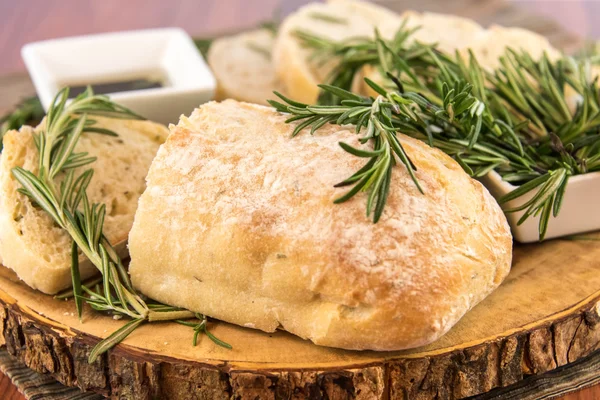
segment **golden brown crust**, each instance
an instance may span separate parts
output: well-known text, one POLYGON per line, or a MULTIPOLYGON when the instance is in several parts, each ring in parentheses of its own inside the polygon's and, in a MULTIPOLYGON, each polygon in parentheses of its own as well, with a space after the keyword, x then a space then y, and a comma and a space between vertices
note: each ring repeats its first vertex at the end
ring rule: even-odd
POLYGON ((340 140, 359 147, 357 134, 330 124, 311 136, 307 131, 291 139, 292 126, 284 123, 285 117, 266 107, 231 101, 207 104, 180 121, 158 153, 149 173, 147 191, 142 195, 130 237, 131 273, 134 284, 149 297, 241 325, 273 332, 278 326, 318 344, 351 349, 395 350, 427 344, 445 333, 462 315, 498 286, 510 268, 512 241, 504 214, 483 186, 467 176, 451 158, 421 142, 402 135, 400 140, 418 168, 417 176, 426 193, 420 194, 403 166, 396 166, 387 205, 381 220, 375 225, 365 215, 365 193, 339 206, 332 202, 348 189, 332 187, 358 169, 364 161, 345 152, 337 145, 340 140))

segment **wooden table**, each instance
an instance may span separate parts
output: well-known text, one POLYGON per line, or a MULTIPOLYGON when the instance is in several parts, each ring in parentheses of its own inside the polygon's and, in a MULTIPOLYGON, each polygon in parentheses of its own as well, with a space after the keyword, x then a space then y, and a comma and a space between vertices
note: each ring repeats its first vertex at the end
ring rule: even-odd
MULTIPOLYGON (((27 42, 57 37, 127 29, 137 29, 167 26, 179 26, 196 36, 207 36, 254 26, 260 22, 287 13, 307 0, 216 0, 212 1, 174 0, 167 3, 161 0, 130 0, 126 2, 119 0, 90 1, 70 0, 22 0, 20 1, 0 1, 0 26, 4 26, 0 34, 0 52, 4 61, 0 64, 0 76, 24 69, 19 54, 20 47, 27 42)), ((0 373, 0 398, 7 400, 21 400, 25 397, 20 394, 9 378, 0 373)), ((600 384, 562 397, 563 400, 600 400, 600 384)), ((484 0, 486 11, 493 14, 496 9, 501 10, 500 0, 484 0)), ((439 12, 440 5, 421 0, 417 8, 432 8, 439 12)), ((458 0, 449 6, 455 12, 469 2, 458 0)), ((3 104, 0 95, 0 115, 11 105, 3 104)))
POLYGON ((0 373, 0 392, 5 400, 24 400, 25 398, 12 383, 10 379, 5 375, 0 373))
POLYGON ((0 393, 4 400, 25 400, 25 398, 12 383, 10 379, 6 376, 0 373, 0 393))

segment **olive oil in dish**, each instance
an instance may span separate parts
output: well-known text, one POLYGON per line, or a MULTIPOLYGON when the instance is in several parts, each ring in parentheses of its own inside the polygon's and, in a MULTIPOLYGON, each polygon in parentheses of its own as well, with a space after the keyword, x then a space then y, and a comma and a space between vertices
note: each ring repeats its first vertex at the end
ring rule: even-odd
POLYGON ((150 71, 148 72, 138 73, 128 77, 122 78, 110 78, 98 80, 94 82, 83 82, 79 81, 71 82, 66 82, 61 85, 64 87, 70 87, 70 98, 73 98, 85 91, 88 86, 91 86, 95 94, 106 94, 123 92, 161 88, 170 86, 164 71, 150 71))

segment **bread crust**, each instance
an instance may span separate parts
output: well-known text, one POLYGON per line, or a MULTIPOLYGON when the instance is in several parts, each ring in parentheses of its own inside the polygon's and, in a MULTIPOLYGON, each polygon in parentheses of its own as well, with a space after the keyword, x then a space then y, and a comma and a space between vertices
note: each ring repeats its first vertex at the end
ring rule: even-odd
MULTIPOLYGON (((35 173, 38 169, 39 154, 34 144, 33 135, 44 127, 45 120, 36 128, 25 126, 18 131, 8 131, 3 139, 4 147, 0 162, 0 251, 3 265, 14 270, 22 281, 31 287, 51 295, 71 286, 70 263, 71 240, 68 234, 55 224, 45 211, 33 205, 31 199, 15 191, 21 186, 11 173, 12 168, 19 166, 35 173)), ((126 242, 139 196, 145 188, 144 177, 159 146, 166 138, 168 131, 165 126, 148 121, 133 121, 95 117, 96 125, 117 132, 118 137, 95 134, 84 134, 80 139, 75 152, 85 151, 98 158, 92 166, 95 173, 87 190, 90 201, 106 203, 107 209, 104 228, 104 233, 113 244, 117 245, 117 251, 123 257, 127 255, 126 242)), ((81 278, 86 279, 98 273, 96 269, 83 255, 80 259, 81 278)), ((76 170, 76 175, 91 166, 85 166, 76 170)))
POLYGON ((444 334, 469 310, 501 283, 511 267, 512 241, 507 222, 499 206, 480 183, 472 179, 447 155, 403 134, 399 139, 417 167, 417 176, 426 193, 420 194, 403 166, 395 166, 389 198, 382 219, 375 225, 365 216, 365 192, 338 206, 332 202, 348 189, 332 187, 358 169, 364 161, 345 152, 337 145, 340 140, 359 147, 358 136, 349 129, 327 124, 312 137, 306 130, 291 139, 292 125, 284 123, 286 117, 267 107, 229 101, 205 104, 174 127, 151 167, 129 239, 132 282, 141 292, 160 301, 243 326, 269 331, 281 328, 321 345, 350 349, 398 350, 427 344, 444 334))

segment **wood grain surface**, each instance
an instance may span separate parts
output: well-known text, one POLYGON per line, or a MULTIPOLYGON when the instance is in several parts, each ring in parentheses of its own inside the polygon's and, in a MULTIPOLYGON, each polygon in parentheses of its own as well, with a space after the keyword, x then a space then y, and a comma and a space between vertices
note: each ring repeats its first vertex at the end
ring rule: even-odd
MULTIPOLYGON (((128 29, 136 29, 166 26, 181 26, 195 36, 207 36, 253 26, 260 22, 288 12, 307 1, 247 0, 229 0, 211 1, 177 0, 166 2, 159 0, 129 0, 125 3, 120 0, 90 1, 72 0, 0 0, 0 48, 3 60, 0 64, 0 75, 23 69, 19 53, 22 44, 32 41, 64 36, 128 29)), ((520 19, 515 19, 516 14, 509 12, 506 3, 494 0, 478 1, 478 7, 473 7, 474 2, 465 0, 443 2, 425 1, 403 1, 401 7, 451 12, 472 17, 486 25, 492 22, 512 21, 511 25, 526 26, 546 34, 555 44, 568 49, 577 47, 581 42, 576 36, 566 34, 554 24, 530 18, 530 14, 523 13, 520 19)), ((19 74, 0 77, 0 113, 13 105, 16 94, 25 96, 34 92, 30 83, 19 74), (9 85, 12 89, 9 97, 4 91, 9 85)), ((600 400, 600 387, 596 386, 561 397, 566 400, 600 400)), ((4 375, 0 374, 0 399, 24 399, 4 375)), ((529 9, 536 9, 529 4, 529 9)), ((400 3, 392 1, 386 3, 400 3)))
POLYGON ((15 385, 13 385, 11 380, 7 376, 0 372, 0 394, 3 400, 25 400, 25 397, 20 393, 15 385))

